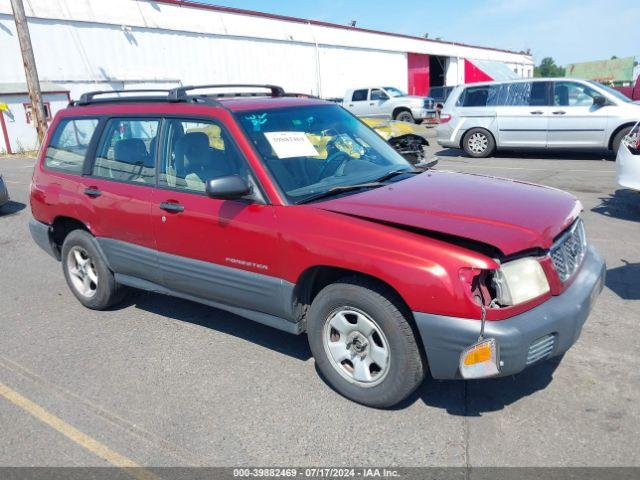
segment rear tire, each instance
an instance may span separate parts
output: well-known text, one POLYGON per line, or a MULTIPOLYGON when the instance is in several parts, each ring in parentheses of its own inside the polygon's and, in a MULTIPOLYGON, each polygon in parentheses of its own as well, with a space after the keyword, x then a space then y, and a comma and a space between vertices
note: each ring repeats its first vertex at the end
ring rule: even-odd
POLYGON ((472 128, 463 136, 462 145, 463 149, 468 156, 475 158, 485 158, 493 154, 496 147, 494 138, 487 130, 480 128, 472 128))
POLYGON ((416 122, 410 110, 399 110, 401 111, 397 112, 394 118, 395 120, 400 121, 411 123, 416 123, 416 122))
POLYGON ((84 230, 75 230, 68 234, 63 243, 61 257, 64 275, 70 290, 85 307, 96 310, 104 310, 122 301, 127 292, 125 288, 117 283, 113 274, 106 264, 93 236, 84 230))
POLYGON ((613 153, 617 155, 618 150, 621 144, 624 137, 628 135, 632 128, 631 126, 622 129, 616 134, 612 142, 612 149, 613 153))
POLYGON ((312 303, 307 316, 307 333, 311 350, 318 368, 329 384, 342 395, 354 401, 368 406, 384 408, 397 404, 411 394, 422 383, 425 369, 420 349, 409 319, 410 315, 395 293, 388 288, 371 280, 354 277, 341 279, 320 291, 312 303))

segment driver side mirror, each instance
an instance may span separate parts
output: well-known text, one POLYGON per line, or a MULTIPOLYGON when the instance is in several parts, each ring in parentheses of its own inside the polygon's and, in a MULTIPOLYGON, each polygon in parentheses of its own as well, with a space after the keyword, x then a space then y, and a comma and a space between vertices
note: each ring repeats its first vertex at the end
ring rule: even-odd
POLYGON ((593 98, 593 105, 600 107, 605 106, 607 102, 606 98, 604 96, 598 95, 593 98))
POLYGON ((239 199, 251 193, 252 190, 249 184, 242 178, 238 175, 229 175, 208 180, 205 187, 205 191, 209 197, 217 199, 230 200, 239 199))

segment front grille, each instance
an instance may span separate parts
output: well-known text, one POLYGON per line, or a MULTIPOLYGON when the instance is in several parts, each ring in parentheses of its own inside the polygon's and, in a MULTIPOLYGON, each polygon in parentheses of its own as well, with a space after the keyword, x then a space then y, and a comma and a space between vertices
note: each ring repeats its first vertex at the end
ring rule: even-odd
POLYGON ((565 282, 577 271, 583 260, 587 249, 585 232, 582 219, 578 219, 570 228, 570 229, 561 236, 552 247, 550 252, 552 261, 555 268, 561 281, 565 282))
POLYGON ((533 341, 529 347, 526 361, 526 365, 529 365, 549 356, 554 349, 556 336, 555 334, 550 334, 533 341))

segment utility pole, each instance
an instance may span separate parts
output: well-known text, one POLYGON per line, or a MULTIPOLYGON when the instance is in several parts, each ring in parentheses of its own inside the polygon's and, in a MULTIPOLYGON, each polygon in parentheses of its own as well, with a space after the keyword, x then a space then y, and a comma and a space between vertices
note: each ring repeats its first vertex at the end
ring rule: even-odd
POLYGON ((46 133, 47 127, 46 117, 39 80, 26 17, 22 0, 11 0, 12 8, 22 55, 25 74, 32 111, 32 118, 35 122, 39 143, 42 144, 46 133))

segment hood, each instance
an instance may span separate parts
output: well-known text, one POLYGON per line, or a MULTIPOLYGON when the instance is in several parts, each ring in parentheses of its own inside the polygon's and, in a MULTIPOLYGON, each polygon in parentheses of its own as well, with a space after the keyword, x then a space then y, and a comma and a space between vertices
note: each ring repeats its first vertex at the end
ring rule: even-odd
POLYGON ((387 186, 327 201, 311 204, 317 208, 399 226, 404 226, 469 239, 493 246, 506 255, 534 248, 549 249, 555 237, 571 224, 580 211, 581 205, 571 194, 555 189, 516 181, 472 174, 435 171, 429 171, 387 186))

